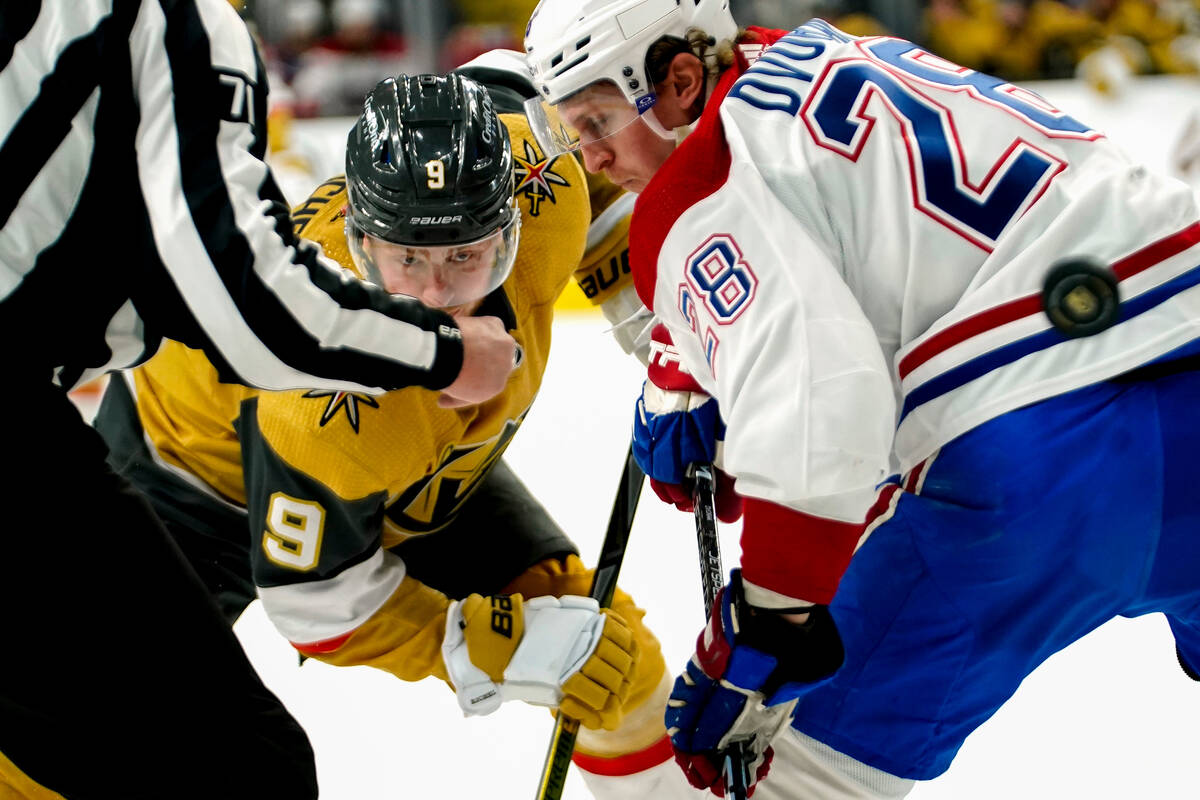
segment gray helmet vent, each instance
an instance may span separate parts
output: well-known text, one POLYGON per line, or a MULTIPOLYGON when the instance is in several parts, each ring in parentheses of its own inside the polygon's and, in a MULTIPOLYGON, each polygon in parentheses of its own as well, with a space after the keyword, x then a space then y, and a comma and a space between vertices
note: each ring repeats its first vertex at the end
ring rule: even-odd
POLYGON ((579 57, 557 70, 553 74, 554 77, 558 77, 581 64, 587 60, 589 54, 585 52, 579 57))

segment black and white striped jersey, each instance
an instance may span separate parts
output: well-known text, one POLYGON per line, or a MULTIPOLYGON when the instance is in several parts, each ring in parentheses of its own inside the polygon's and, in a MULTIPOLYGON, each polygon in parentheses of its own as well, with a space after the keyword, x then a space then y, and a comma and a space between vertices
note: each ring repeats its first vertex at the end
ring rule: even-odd
POLYGON ((264 162, 267 88, 264 69, 247 28, 226 0, 25 0, 5 4, 0 19, 0 339, 8 369, 38 370, 70 388, 107 370, 136 364, 153 354, 164 337, 204 350, 227 378, 267 389, 306 388, 378 391, 412 385, 441 389, 455 379, 463 361, 460 334, 449 315, 349 279, 314 246, 294 238, 282 196, 264 162))

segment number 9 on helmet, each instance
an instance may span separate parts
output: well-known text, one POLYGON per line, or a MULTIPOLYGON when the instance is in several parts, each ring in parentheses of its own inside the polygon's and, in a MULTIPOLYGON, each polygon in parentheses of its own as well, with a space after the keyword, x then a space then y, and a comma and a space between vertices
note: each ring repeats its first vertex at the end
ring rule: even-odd
POLYGON ((435 308, 468 310, 501 285, 511 272, 518 248, 520 217, 513 195, 513 159, 507 130, 499 121, 486 90, 468 78, 453 74, 402 76, 383 80, 364 98, 363 111, 348 137, 346 155, 347 210, 346 233, 350 253, 361 276, 396 294, 408 294, 435 308))

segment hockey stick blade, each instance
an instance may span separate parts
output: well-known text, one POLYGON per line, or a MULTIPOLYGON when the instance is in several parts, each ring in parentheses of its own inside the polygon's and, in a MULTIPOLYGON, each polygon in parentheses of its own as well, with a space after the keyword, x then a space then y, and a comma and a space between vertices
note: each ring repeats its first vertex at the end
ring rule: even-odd
MULTIPOLYGON (((716 597, 724 582, 723 570, 715 510, 715 480, 712 464, 693 464, 691 470, 693 481, 693 498, 696 532, 706 617, 710 615, 716 597)), ((725 789, 725 797, 734 800, 747 800, 750 782, 742 743, 735 743, 724 754, 723 776, 725 789)))
MULTIPOLYGON (((628 451, 599 558, 594 571, 590 595, 598 601, 601 607, 607 607, 611 604, 632 526, 634 516, 644 482, 644 474, 633 457, 632 442, 628 451)), ((560 713, 555 714, 555 727, 551 738, 536 797, 540 800, 561 800, 579 728, 579 722, 560 713)))

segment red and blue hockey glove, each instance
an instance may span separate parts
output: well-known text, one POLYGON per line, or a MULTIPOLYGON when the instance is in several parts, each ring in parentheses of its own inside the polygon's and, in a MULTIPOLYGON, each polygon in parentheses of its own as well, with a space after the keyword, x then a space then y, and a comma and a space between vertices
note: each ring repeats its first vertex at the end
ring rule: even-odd
POLYGON ((674 683, 664 718, 678 762, 692 785, 723 797, 722 765, 725 750, 741 743, 750 779, 754 783, 766 776, 773 753, 770 742, 791 721, 797 700, 810 688, 833 675, 843 662, 844 652, 838 633, 826 606, 807 606, 808 620, 798 625, 782 617, 781 612, 751 607, 743 598, 740 570, 732 570, 730 583, 720 590, 714 602, 709 622, 697 641, 697 648, 684 673, 674 683))
MULTIPOLYGON (((650 479, 651 486, 659 498, 684 511, 692 511, 693 503, 686 470, 692 463, 712 463, 717 456, 718 443, 723 440, 725 429, 715 400, 702 390, 691 374, 683 367, 666 327, 659 323, 652 331, 648 376, 635 409, 633 445, 635 459, 650 479)), ((732 478, 717 469, 715 493, 715 505, 718 518, 725 522, 735 522, 742 514, 742 500, 734 491, 732 478)))

